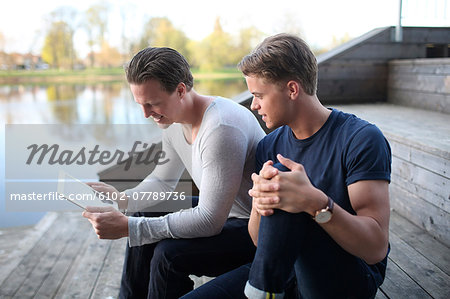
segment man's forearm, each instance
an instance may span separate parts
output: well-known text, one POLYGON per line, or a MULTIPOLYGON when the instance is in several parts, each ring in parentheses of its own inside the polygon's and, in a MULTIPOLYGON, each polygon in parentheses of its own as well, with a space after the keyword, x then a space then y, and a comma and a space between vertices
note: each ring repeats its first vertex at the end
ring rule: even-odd
POLYGON ((332 219, 327 223, 321 225, 333 239, 346 251, 362 259, 369 264, 374 264, 382 260, 387 255, 388 241, 388 235, 383 230, 380 224, 373 217, 358 215, 352 215, 337 205, 335 205, 332 219))
POLYGON ((250 217, 248 225, 248 230, 252 240, 255 246, 257 246, 258 238, 259 227, 261 216, 256 210, 257 209, 252 208, 250 217))

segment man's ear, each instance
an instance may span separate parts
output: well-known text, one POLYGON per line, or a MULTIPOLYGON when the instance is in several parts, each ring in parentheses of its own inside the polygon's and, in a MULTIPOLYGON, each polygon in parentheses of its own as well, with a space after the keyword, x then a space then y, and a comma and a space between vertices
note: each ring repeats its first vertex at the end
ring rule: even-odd
POLYGON ((178 95, 180 98, 180 99, 184 98, 185 95, 187 91, 187 89, 186 85, 182 82, 180 82, 177 86, 176 91, 178 95))
POLYGON ((294 80, 289 80, 286 85, 287 87, 287 91, 289 95, 290 99, 297 99, 302 92, 303 94, 303 89, 300 83, 294 80))

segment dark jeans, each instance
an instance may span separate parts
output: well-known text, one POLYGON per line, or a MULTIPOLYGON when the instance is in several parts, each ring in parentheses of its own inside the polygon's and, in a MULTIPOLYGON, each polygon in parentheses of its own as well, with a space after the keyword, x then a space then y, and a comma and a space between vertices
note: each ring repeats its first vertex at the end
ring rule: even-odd
MULTIPOLYGON (((212 299, 210 298, 219 299, 246 299, 244 292, 245 285, 248 279, 251 266, 251 263, 249 263, 222 275, 196 289, 180 298, 183 299, 212 299)), ((289 281, 285 294, 285 299, 298 299, 295 278, 293 274, 289 281)))
POLYGON ((380 263, 370 266, 360 259, 346 252, 306 213, 292 214, 278 210, 272 216, 262 217, 260 225, 258 247, 249 275, 249 283, 258 289, 277 293, 283 292, 286 288, 286 283, 294 268, 299 293, 302 298, 371 298, 375 296, 377 289, 383 281, 387 259, 380 263))
POLYGON ((285 298, 373 298, 384 279, 387 256, 381 263, 370 266, 360 259, 346 252, 306 213, 292 214, 280 210, 276 210, 273 216, 262 217, 260 225, 257 251, 253 263, 239 268, 221 276, 188 294, 182 299, 193 298, 246 298, 243 293, 247 278, 253 287, 267 292, 279 294, 285 293, 285 298))
POLYGON ((232 218, 227 221, 220 235, 205 238, 183 239, 166 239, 157 243, 134 247, 127 247, 123 271, 119 298, 155 298, 159 299, 170 298, 179 298, 193 289, 193 282, 188 276, 192 274, 199 276, 217 276, 252 261, 255 249, 247 230, 248 220, 232 218))

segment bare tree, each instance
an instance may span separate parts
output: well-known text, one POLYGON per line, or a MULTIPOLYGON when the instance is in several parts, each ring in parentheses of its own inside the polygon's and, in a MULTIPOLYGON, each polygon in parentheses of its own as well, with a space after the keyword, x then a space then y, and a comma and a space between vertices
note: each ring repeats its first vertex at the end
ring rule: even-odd
POLYGON ((104 42, 107 31, 109 8, 109 4, 106 2, 100 2, 95 4, 88 8, 85 14, 84 27, 87 33, 88 37, 88 44, 90 48, 90 57, 91 67, 95 66, 95 54, 94 56, 95 47, 101 48, 104 42))

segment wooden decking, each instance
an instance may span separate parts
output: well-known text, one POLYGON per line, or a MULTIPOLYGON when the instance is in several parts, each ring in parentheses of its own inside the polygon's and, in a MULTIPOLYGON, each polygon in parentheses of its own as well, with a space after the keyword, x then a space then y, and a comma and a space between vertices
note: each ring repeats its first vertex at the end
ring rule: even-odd
MULTIPOLYGON (((35 227, 8 229, 1 230, 0 239, 0 298, 117 298, 126 239, 112 241, 98 240, 86 219, 82 218, 80 213, 52 213, 47 214, 43 220, 35 227)), ((376 298, 450 298, 450 249, 436 240, 424 231, 393 211, 391 217, 391 228, 390 232, 391 250, 386 279, 376 298)))
MULTIPOLYGON (((117 298, 118 292, 126 239, 112 241, 98 240, 88 221, 78 213, 48 213, 42 221, 34 228, 26 229, 25 233, 16 244, 16 248, 4 252, 1 259, 0 282, 0 298, 117 298)), ((2 246, 10 242, 10 235, 6 232, 0 238, 2 246)), ((20 239, 16 235, 15 240, 20 239)))
POLYGON ((391 251, 389 257, 386 278, 376 298, 450 298, 450 249, 435 239, 424 231, 396 213, 396 212, 391 213, 390 234, 391 251))

